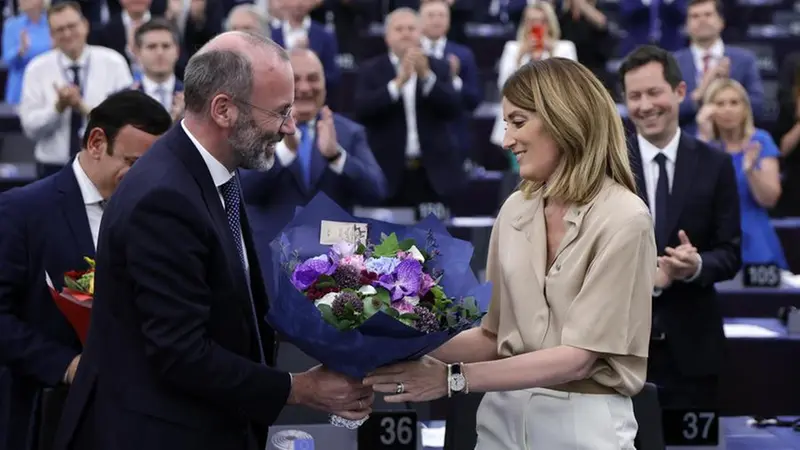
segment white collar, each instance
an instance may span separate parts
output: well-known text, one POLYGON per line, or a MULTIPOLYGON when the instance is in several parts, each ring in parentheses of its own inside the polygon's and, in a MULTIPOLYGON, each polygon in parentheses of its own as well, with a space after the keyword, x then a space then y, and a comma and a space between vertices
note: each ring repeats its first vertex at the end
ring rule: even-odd
POLYGON ((400 58, 392 52, 390 50, 389 54, 389 58, 392 64, 396 67, 398 66, 400 62, 400 58))
POLYGON ((434 40, 424 36, 421 38, 422 48, 429 52, 434 52, 441 48, 442 52, 443 52, 446 46, 447 42, 447 38, 444 36, 438 39, 434 40))
POLYGON ((204 148, 202 145, 185 126, 185 120, 181 120, 181 126, 183 130, 196 147, 204 161, 215 185, 218 188, 225 184, 234 176, 233 172, 228 171, 228 169, 204 148))
MULTIPOLYGON (((123 24, 126 29, 130 27, 133 23, 133 19, 130 16, 127 11, 123 10, 121 13, 121 17, 123 24)), ((147 22, 151 19, 151 15, 149 11, 144 13, 140 22, 142 24, 147 22)))
POLYGON ((668 160, 674 164, 677 158, 677 152, 681 134, 680 128, 679 127, 674 136, 664 148, 660 149, 648 141, 640 134, 637 133, 637 140, 643 164, 644 163, 651 163, 658 153, 662 153, 666 156, 668 160))
POLYGON ((724 57, 724 44, 722 39, 718 39, 712 46, 707 49, 703 49, 695 44, 690 45, 691 51, 696 58, 701 59, 707 54, 711 56, 715 60, 720 59, 724 57))
POLYGON ((90 54, 91 46, 85 43, 83 50, 77 60, 74 61, 69 57, 62 51, 58 49, 57 57, 59 61, 59 65, 65 68, 70 68, 73 64, 83 68, 85 67, 89 59, 90 54))
POLYGON ((282 26, 284 33, 289 33, 295 31, 308 31, 311 24, 311 20, 309 16, 306 16, 301 23, 300 27, 296 28, 292 28, 287 20, 282 21, 282 26))
POLYGON ((141 79, 143 89, 146 93, 150 93, 155 92, 158 87, 160 86, 164 88, 167 94, 172 94, 175 86, 176 78, 173 73, 165 82, 158 83, 149 78, 144 74, 141 79))
POLYGON ((73 172, 79 187, 85 205, 97 204, 104 200, 98 189, 90 179, 82 167, 79 161, 80 157, 76 155, 73 161, 72 166, 73 172))

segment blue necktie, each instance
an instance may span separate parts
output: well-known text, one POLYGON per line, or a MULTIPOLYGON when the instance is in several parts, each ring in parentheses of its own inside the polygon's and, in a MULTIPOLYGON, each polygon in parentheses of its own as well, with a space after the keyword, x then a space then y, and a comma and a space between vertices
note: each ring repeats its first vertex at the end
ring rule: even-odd
POLYGON ((666 156, 662 153, 658 153, 654 159, 659 166, 659 175, 656 189, 655 202, 655 229, 657 249, 660 255, 667 244, 669 230, 667 230, 668 216, 669 186, 669 182, 666 167, 666 156))
POLYGON ((241 218, 240 214, 241 200, 240 190, 237 177, 233 176, 228 182, 219 187, 224 201, 226 214, 229 227, 236 245, 238 254, 247 280, 250 304, 254 320, 254 326, 259 349, 259 353, 262 364, 265 360, 263 346, 259 329, 257 315, 250 286, 250 278, 245 263, 245 252, 241 229, 241 218))
POLYGON ((313 138, 312 134, 309 130, 309 123, 303 123, 298 126, 298 128, 301 134, 301 138, 298 149, 298 160, 300 164, 300 169, 306 189, 310 187, 311 158, 312 154, 313 138))

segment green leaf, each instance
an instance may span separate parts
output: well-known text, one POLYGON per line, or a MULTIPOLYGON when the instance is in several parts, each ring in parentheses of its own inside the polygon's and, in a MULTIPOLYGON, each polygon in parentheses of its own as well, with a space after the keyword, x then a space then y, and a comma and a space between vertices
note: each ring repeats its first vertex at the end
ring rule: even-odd
POLYGON ((380 287, 376 288, 377 293, 373 296, 377 298, 385 305, 390 305, 391 303, 391 298, 389 292, 389 291, 384 288, 380 287))
POLYGON ((317 307, 325 321, 337 327, 339 321, 333 312, 331 306, 326 304, 321 304, 317 306, 317 307))
POLYGON ((409 251, 416 243, 414 239, 409 238, 402 241, 398 244, 400 250, 405 251, 409 251))
POLYGON ((362 255, 366 252, 367 248, 364 244, 360 243, 359 243, 355 251, 355 254, 358 254, 362 255))
POLYGON ((331 276, 323 275, 318 278, 316 285, 317 289, 332 288, 337 286, 336 282, 331 276))
POLYGON ((385 305, 377 298, 373 296, 364 299, 364 315, 367 319, 382 309, 385 305))
POLYGON ((399 319, 403 320, 403 319, 415 321, 415 320, 419 320, 419 316, 417 314, 409 313, 404 313, 399 316, 399 319))
POLYGON ((398 318, 399 320, 400 315, 398 311, 396 309, 392 308, 387 308, 389 309, 384 310, 385 313, 394 318, 398 318))
POLYGON ((373 253, 373 257, 394 257, 400 249, 398 239, 395 232, 384 238, 381 243, 375 246, 373 253))

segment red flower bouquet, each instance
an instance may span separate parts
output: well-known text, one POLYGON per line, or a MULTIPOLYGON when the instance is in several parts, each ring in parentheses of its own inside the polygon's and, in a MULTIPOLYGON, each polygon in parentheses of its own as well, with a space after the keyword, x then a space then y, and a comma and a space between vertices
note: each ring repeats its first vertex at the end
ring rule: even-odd
POLYGON ((46 281, 52 297, 56 305, 75 330, 82 344, 85 344, 89 327, 94 290, 94 281, 95 263, 93 259, 85 257, 85 261, 89 264, 89 269, 81 271, 70 271, 64 274, 64 286, 60 293, 55 288, 49 274, 45 273, 46 281))

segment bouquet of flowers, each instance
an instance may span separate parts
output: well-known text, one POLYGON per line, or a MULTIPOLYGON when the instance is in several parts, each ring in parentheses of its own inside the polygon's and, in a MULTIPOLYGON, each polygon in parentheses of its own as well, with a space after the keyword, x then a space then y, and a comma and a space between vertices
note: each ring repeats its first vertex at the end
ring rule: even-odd
MULTIPOLYGON (((474 326, 485 313, 491 294, 491 285, 479 283, 469 265, 473 251, 471 243, 453 238, 442 224, 432 216, 411 227, 364 219, 356 219, 323 194, 318 194, 283 230, 271 243, 274 270, 267 284, 270 290, 270 307, 266 319, 281 336, 330 369, 357 378, 362 378, 379 367, 397 362, 418 358, 436 349, 458 333, 474 326)), ((333 416, 332 423, 354 429, 363 422, 352 422, 333 416)))
POLYGON ((64 286, 61 292, 57 291, 53 284, 49 274, 45 273, 46 281, 52 297, 56 305, 73 327, 82 344, 84 344, 88 333, 94 290, 94 283, 95 263, 93 259, 84 256, 89 268, 81 271, 73 270, 64 274, 64 286))

